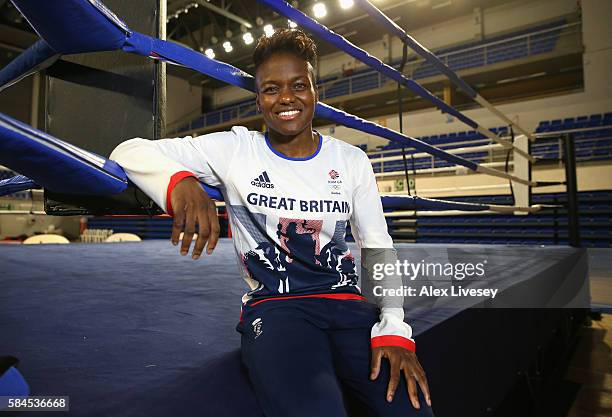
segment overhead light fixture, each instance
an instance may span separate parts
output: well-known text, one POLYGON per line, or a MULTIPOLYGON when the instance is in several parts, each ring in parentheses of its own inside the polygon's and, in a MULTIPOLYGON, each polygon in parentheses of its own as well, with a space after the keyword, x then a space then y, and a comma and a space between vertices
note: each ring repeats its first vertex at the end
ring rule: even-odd
POLYGON ((340 0, 340 7, 343 9, 347 9, 351 8, 354 4, 354 1, 352 0, 340 0))
POLYGON ((450 6, 452 5, 452 1, 451 0, 440 2, 432 5, 431 8, 433 10, 445 7, 450 6))
POLYGON ((288 26, 292 29, 294 29, 298 27, 297 23, 293 22, 295 21, 289 20, 288 21, 288 26))
POLYGON ((254 41, 254 39, 251 33, 249 32, 247 32, 243 34, 243 40, 246 45, 249 45, 253 43, 254 41))
POLYGON ((318 2, 314 4, 312 8, 315 18, 319 19, 325 17, 327 14, 327 10, 325 4, 321 2, 318 2))
POLYGON ((213 59, 215 58, 215 54, 213 49, 211 48, 207 48, 204 52, 204 53, 208 58, 213 59))
POLYGON ((230 41, 225 41, 222 45, 226 53, 232 52, 233 48, 233 47, 230 41))
POLYGON ((272 25, 270 24, 266 24, 263 28, 265 35, 269 37, 273 35, 274 33, 274 29, 272 25))
POLYGON ((217 37, 213 35, 210 39, 210 40, 213 45, 218 43, 218 39, 217 37))

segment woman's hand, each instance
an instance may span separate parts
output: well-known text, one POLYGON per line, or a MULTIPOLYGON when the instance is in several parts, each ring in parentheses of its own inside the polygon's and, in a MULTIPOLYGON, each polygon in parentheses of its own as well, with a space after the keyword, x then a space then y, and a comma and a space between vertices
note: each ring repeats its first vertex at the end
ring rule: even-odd
POLYGON ((188 177, 178 182, 172 191, 171 198, 171 203, 174 213, 174 217, 171 240, 174 245, 178 245, 181 231, 185 228, 180 251, 181 255, 187 255, 195 232, 196 221, 199 227, 197 238, 192 254, 194 260, 199 258, 207 242, 206 251, 208 255, 212 253, 219 239, 220 229, 215 203, 206 193, 196 178, 188 177))
POLYGON ((415 353, 402 347, 394 346, 384 346, 372 349, 371 373, 370 377, 373 381, 378 377, 380 370, 382 357, 386 357, 390 363, 390 379, 387 391, 387 401, 392 401, 400 381, 400 375, 403 370, 407 383, 408 394, 414 408, 420 408, 417 393, 417 383, 418 383, 424 395, 427 404, 431 407, 431 402, 428 384, 425 373, 418 360, 415 353))

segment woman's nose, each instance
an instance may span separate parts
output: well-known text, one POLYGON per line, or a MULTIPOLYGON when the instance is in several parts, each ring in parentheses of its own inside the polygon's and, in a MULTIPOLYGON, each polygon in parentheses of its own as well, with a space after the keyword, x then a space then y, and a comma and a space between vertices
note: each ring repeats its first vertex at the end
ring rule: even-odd
POLYGON ((295 97, 291 89, 282 89, 280 96, 280 102, 286 104, 294 102, 295 97))

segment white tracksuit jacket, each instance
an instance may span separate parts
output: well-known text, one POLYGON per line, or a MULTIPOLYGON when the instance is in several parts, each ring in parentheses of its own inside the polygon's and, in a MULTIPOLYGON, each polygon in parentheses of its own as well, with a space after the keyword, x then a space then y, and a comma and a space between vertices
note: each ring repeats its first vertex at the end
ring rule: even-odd
MULTIPOLYGON (((313 295, 323 297, 354 297, 360 295, 354 259, 345 242, 346 225, 350 222, 352 233, 360 248, 394 248, 388 232, 372 167, 366 154, 360 149, 334 138, 320 135, 319 147, 313 156, 305 158, 289 158, 274 150, 264 134, 238 126, 229 131, 199 136, 152 141, 138 138, 122 142, 109 157, 123 167, 129 178, 161 207, 171 214, 169 197, 176 183, 188 176, 194 176, 204 183, 221 188, 229 212, 234 244, 243 276, 250 289, 243 298, 243 302, 269 297, 313 295)), ((401 307, 387 307, 379 301, 381 308, 380 322, 372 328, 372 346, 396 345, 414 350, 411 327, 403 321, 404 313, 401 307)))

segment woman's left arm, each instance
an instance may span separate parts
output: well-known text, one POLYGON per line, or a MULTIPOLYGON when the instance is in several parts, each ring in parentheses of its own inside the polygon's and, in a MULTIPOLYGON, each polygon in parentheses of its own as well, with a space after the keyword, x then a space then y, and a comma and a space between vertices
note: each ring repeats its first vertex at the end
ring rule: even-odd
POLYGON ((372 166, 366 154, 359 151, 354 167, 353 210, 351 218, 351 229, 355 240, 361 249, 362 269, 362 286, 367 299, 374 299, 381 310, 380 321, 373 326, 371 333, 372 360, 371 365, 371 379, 376 379, 379 374, 382 358, 386 358, 390 361, 391 371, 387 392, 387 400, 392 401, 402 373, 406 377, 410 400, 415 408, 420 408, 417 393, 417 383, 420 387, 428 405, 431 405, 430 395, 426 375, 415 354, 416 346, 412 336, 412 328, 404 321, 403 296, 384 296, 385 291, 374 291, 375 285, 384 288, 401 288, 402 284, 401 276, 385 276, 381 279, 373 274, 376 264, 395 264, 397 257, 392 240, 388 232, 381 201, 372 166))

